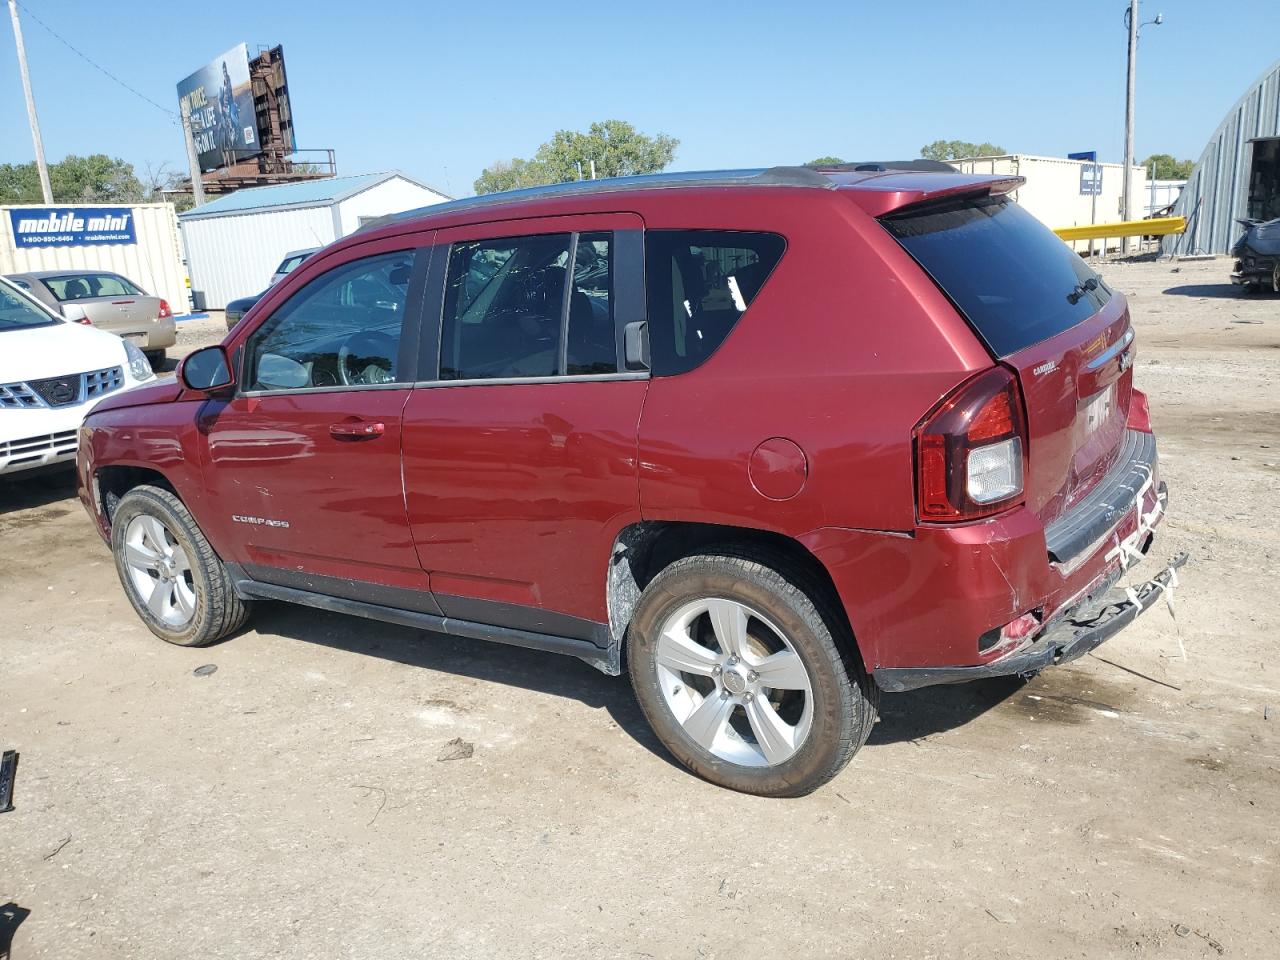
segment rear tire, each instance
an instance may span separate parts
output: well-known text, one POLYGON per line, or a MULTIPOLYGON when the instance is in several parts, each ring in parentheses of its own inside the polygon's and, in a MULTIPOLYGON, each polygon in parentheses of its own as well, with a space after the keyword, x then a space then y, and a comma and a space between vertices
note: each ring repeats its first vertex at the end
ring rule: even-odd
POLYGON ((132 606, 149 629, 163 640, 181 646, 197 647, 209 645, 240 628, 248 618, 249 606, 236 595, 229 574, 181 500, 171 492, 151 485, 134 487, 120 499, 112 514, 111 543, 118 575, 132 606))
POLYGON ((151 350, 149 351, 144 351, 144 355, 153 369, 160 369, 165 363, 167 358, 167 354, 165 350, 151 350))
POLYGON ((856 656, 843 652, 835 637, 848 632, 833 607, 829 592, 795 565, 768 552, 727 547, 678 560, 659 573, 641 595, 628 636, 628 667, 640 707, 664 746, 690 770, 712 783, 745 793, 770 797, 798 797, 812 792, 838 774, 868 738, 876 717, 879 690, 867 679, 856 656))

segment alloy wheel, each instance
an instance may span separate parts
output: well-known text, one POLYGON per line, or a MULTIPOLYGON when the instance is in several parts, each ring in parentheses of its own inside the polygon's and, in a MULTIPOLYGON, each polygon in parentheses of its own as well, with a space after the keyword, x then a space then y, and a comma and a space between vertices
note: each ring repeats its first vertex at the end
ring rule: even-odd
POLYGON ((707 751, 725 761, 746 766, 773 766, 789 760, 808 738, 814 705, 811 680, 800 656, 785 635, 765 617, 745 604, 725 598, 709 597, 685 603, 668 616, 662 626, 655 650, 659 683, 665 703, 687 734, 707 751))
POLYGON ((196 595, 190 561, 186 551, 169 529, 156 517, 141 513, 129 521, 125 531, 124 542, 125 562, 132 584, 143 603, 152 614, 170 628, 180 629, 191 621, 196 612, 196 595))

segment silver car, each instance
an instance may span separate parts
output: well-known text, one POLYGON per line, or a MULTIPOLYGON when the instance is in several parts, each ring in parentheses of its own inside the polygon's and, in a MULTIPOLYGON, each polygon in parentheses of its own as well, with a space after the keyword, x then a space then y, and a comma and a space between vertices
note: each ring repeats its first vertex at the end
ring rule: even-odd
POLYGON ((8 279, 69 320, 84 322, 117 335, 141 348, 152 363, 163 361, 166 348, 176 344, 176 332, 172 311, 164 299, 146 293, 130 280, 118 274, 100 271, 43 271, 9 275, 8 279))
POLYGON ((272 286, 289 273, 295 269, 304 261, 320 249, 319 247, 312 247, 287 253, 282 261, 278 266, 268 282, 268 287, 272 286))

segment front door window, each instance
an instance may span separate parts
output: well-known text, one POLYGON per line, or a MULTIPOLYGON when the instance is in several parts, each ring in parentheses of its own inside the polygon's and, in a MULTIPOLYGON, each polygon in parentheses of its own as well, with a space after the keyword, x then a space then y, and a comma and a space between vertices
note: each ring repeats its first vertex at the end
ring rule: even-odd
POLYGON ((251 335, 247 343, 244 383, 247 391, 276 391, 338 386, 359 387, 405 382, 399 356, 409 282, 415 253, 408 251, 368 257, 342 265, 313 280, 296 293, 251 335))

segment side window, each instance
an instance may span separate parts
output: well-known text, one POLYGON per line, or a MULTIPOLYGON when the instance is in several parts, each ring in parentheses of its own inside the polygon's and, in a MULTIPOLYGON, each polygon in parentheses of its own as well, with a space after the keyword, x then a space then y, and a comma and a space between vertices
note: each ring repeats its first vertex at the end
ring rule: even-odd
POLYGON ((735 231, 653 230, 645 234, 647 307, 652 373, 657 376, 681 374, 698 367, 718 348, 753 301, 784 252, 785 240, 777 234, 735 231))
POLYGON ((607 233, 584 233, 577 236, 576 253, 573 234, 541 235, 458 243, 451 250, 442 328, 440 377, 447 380, 617 373, 616 338, 613 325, 611 235, 607 233))
POLYGON ((608 374, 618 372, 617 345, 612 300, 613 278, 611 234, 606 233, 578 235, 569 304, 566 352, 566 373, 572 375, 608 374))
POLYGON ((343 264, 307 283, 254 332, 247 342, 244 381, 248 390, 288 390, 342 385, 354 387, 403 382, 397 361, 414 253, 408 251, 369 257, 343 264))

